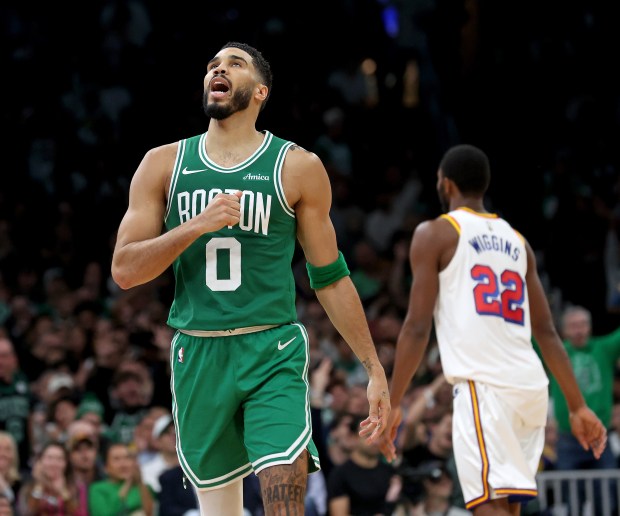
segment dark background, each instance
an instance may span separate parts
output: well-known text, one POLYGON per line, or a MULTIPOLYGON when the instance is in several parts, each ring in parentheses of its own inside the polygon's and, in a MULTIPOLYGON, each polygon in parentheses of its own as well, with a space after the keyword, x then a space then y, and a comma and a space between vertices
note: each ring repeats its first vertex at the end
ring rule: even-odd
POLYGON ((328 107, 341 106, 347 114, 346 140, 353 151, 353 173, 347 180, 352 204, 371 211, 389 185, 385 173, 390 165, 398 166, 404 176, 415 175, 424 186, 415 210, 421 219, 439 214, 434 185, 439 157, 451 144, 470 143, 481 146, 491 157, 493 176, 488 205, 524 233, 537 252, 546 287, 564 302, 581 304, 593 310, 595 333, 616 328, 615 283, 608 278, 616 269, 615 259, 604 261, 615 236, 618 202, 619 102, 617 9, 612 2, 542 2, 531 0, 517 2, 425 0, 415 1, 339 0, 296 3, 111 1, 80 2, 3 2, 0 8, 2 27, 4 157, 0 201, 0 266, 8 287, 19 270, 30 267, 42 273, 57 265, 79 276, 85 262, 98 259, 108 271, 115 230, 126 207, 129 180, 147 149, 204 131, 208 122, 202 111, 202 82, 207 62, 226 41, 239 40, 257 46, 271 63, 274 74, 273 96, 257 125, 310 149, 323 130, 322 115, 328 107), (379 103, 372 107, 347 104, 328 84, 330 73, 356 64, 365 56, 375 59, 379 103), (402 75, 406 61, 415 58, 420 70, 419 104, 412 108, 402 107, 402 75), (389 31, 396 20, 400 30, 389 31))

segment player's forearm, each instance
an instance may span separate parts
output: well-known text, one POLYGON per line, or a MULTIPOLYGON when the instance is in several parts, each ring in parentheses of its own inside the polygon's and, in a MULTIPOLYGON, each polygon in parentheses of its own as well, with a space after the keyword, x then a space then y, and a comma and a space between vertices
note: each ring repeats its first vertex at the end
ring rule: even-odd
POLYGON ((534 336, 540 348, 545 363, 549 371, 553 375, 566 399, 568 408, 573 412, 586 404, 574 374, 571 362, 559 338, 554 335, 544 335, 538 334, 534 336))
POLYGON ((324 288, 316 290, 317 297, 334 326, 350 347, 366 369, 369 377, 383 373, 383 369, 379 361, 376 350, 369 331, 366 317, 358 294, 350 278, 347 276, 324 288))
POLYGON ((391 402, 392 406, 398 406, 401 402, 404 395, 415 373, 418 369, 422 361, 427 346, 430 333, 430 329, 417 327, 405 321, 398 338, 394 360, 395 364, 391 379, 390 390, 391 402))
POLYGON ((123 289, 128 289, 149 282, 162 274, 184 250, 188 248, 201 234, 191 221, 155 238, 120 245, 115 249, 112 261, 112 276, 116 283, 123 289))

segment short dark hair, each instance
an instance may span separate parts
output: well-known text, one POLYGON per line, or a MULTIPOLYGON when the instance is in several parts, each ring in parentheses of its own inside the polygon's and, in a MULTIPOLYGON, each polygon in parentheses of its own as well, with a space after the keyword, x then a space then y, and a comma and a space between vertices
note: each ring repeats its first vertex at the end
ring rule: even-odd
POLYGON ((445 153, 440 163, 440 169, 445 177, 453 181, 462 193, 467 194, 476 194, 483 195, 489 187, 490 179, 490 166, 488 157, 482 150, 472 145, 466 144, 461 144, 452 147, 445 153))
POLYGON ((258 72, 263 82, 268 87, 268 93, 261 107, 261 111, 266 104, 271 92, 273 77, 270 64, 258 49, 248 44, 234 41, 230 41, 221 47, 220 51, 227 48, 238 48, 249 54, 252 58, 252 61, 254 66, 258 72))

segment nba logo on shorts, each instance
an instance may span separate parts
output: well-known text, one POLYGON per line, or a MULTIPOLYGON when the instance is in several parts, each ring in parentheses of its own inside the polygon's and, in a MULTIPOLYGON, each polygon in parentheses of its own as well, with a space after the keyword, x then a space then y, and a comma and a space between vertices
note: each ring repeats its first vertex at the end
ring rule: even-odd
POLYGON ((178 352, 178 361, 179 363, 183 363, 184 361, 184 348, 181 347, 178 352))

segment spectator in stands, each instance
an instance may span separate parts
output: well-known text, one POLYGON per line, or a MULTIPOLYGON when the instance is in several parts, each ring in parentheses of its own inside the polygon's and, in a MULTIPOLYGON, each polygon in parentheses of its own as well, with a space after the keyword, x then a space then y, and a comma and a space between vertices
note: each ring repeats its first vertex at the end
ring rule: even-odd
POLYGON ((333 466, 343 464, 349 457, 357 440, 356 438, 355 417, 347 413, 339 413, 332 422, 327 438, 327 452, 331 470, 333 466))
POLYGON ((143 511, 144 516, 153 516, 155 504, 154 492, 142 481, 140 468, 135 456, 130 450, 129 445, 122 443, 111 443, 105 452, 105 463, 106 479, 91 483, 89 490, 89 506, 90 516, 107 516, 121 514, 130 514, 135 511, 143 511))
MULTIPOLYGON (((609 430, 611 426, 613 399, 613 383, 616 364, 620 356, 620 328, 605 336, 592 336, 591 312, 582 306, 569 306, 563 312, 561 322, 561 335, 578 383, 586 403, 609 430)), ((555 378, 550 376, 550 391, 555 417, 558 425, 557 458, 555 465, 557 470, 600 469, 615 469, 617 465, 611 446, 607 446, 598 461, 590 451, 585 451, 570 431, 569 413, 566 401, 555 378)), ((612 487, 613 505, 617 504, 615 491, 612 487)))
POLYGON ((98 460, 98 443, 94 434, 95 431, 93 427, 91 431, 75 432, 68 440, 66 445, 69 456, 69 464, 71 472, 71 481, 77 494, 78 511, 75 513, 80 516, 88 516, 88 493, 89 487, 93 482, 101 480, 106 476, 98 460))
MULTIPOLYGON (((0 497, 8 501, 12 510, 16 509, 17 498, 21 485, 21 475, 18 451, 14 437, 9 433, 5 431, 0 431, 0 497)), ((1 510, 0 516, 3 516, 1 510)))
MULTIPOLYGON (((613 381, 616 364, 620 356, 620 328, 612 333, 604 336, 592 336, 591 314, 587 309, 580 306, 570 306, 563 312, 561 324, 562 337, 578 383, 586 402, 609 430, 611 423, 613 400, 613 381)), ((569 415, 566 401, 556 380, 551 376, 550 391, 559 432, 557 447, 558 457, 556 465, 558 470, 589 469, 609 469, 617 467, 611 447, 606 447, 599 460, 596 460, 590 451, 585 451, 570 431, 569 415)))
POLYGON ((79 507, 77 493, 70 476, 68 455, 64 446, 60 443, 51 441, 45 445, 36 459, 32 469, 32 478, 25 482, 18 495, 18 514, 22 516, 46 516, 52 514, 58 516, 76 516, 79 507))
POLYGON ((181 466, 178 465, 174 467, 166 470, 160 475, 159 482, 161 488, 158 501, 158 508, 160 516, 199 516, 198 504, 194 489, 191 485, 184 484, 184 473, 181 466))
POLYGON ((152 437, 156 451, 154 455, 140 466, 143 480, 157 495, 162 490, 159 481, 160 475, 165 471, 178 465, 179 461, 176 451, 176 435, 174 422, 170 413, 166 413, 158 417, 155 421, 152 427, 152 437))
POLYGON ((422 504, 422 509, 427 516, 435 515, 448 516, 465 516, 473 514, 464 508, 453 505, 452 498, 454 490, 454 477, 442 461, 428 461, 419 465, 418 470, 423 488, 423 492, 421 496, 422 504))
MULTIPOLYGON (((453 478, 457 478, 456 465, 454 461, 452 438, 452 412, 451 408, 440 414, 435 414, 434 419, 426 423, 428 433, 426 442, 419 442, 412 447, 402 449, 402 466, 408 468, 417 468, 421 465, 430 461, 441 463, 450 473, 453 478)), ((416 500, 423 492, 424 486, 419 482, 408 482, 406 478, 403 489, 411 500, 416 500)), ((452 503, 460 507, 465 507, 459 482, 453 482, 452 503)))
POLYGON ((611 430, 608 435, 608 444, 612 451, 614 455, 616 462, 616 467, 620 468, 620 403, 614 403, 612 411, 611 430))
POLYGON ((76 416, 76 420, 82 420, 87 421, 94 426, 98 434, 102 433, 105 429, 105 425, 103 420, 104 416, 104 408, 102 403, 93 395, 87 392, 82 398, 78 406, 76 416))
POLYGON ((547 419, 547 423, 545 429, 545 441, 539 465, 539 471, 546 471, 556 469, 557 455, 557 451, 558 429, 557 422, 553 416, 549 416, 547 419))
POLYGON ((134 439, 134 431, 136 427, 148 412, 147 405, 143 389, 143 379, 141 375, 133 371, 123 371, 114 376, 112 390, 112 398, 114 413, 113 418, 109 426, 107 434, 110 440, 115 441, 122 442, 126 444, 132 443, 134 439))
POLYGON ((80 367, 76 376, 82 386, 83 391, 92 393, 104 405, 104 422, 109 425, 114 414, 113 402, 110 398, 110 386, 114 381, 117 369, 125 358, 125 352, 121 342, 124 329, 119 327, 107 320, 102 319, 97 326, 94 338, 94 356, 85 360, 80 367))
POLYGON ((14 438, 18 446, 20 463, 25 466, 29 465, 30 455, 29 421, 32 404, 29 381, 20 368, 12 341, 3 335, 0 339, 0 428, 10 433, 14 438))
POLYGON ((159 454, 159 448, 157 440, 154 433, 155 422, 162 417, 170 415, 170 409, 157 405, 152 407, 148 408, 144 416, 138 423, 134 429, 134 435, 132 445, 136 454, 138 462, 141 466, 159 454))
POLYGON ((350 457, 343 463, 334 467, 327 478, 328 504, 330 516, 390 514, 388 505, 387 496, 392 478, 396 473, 393 466, 382 461, 380 451, 377 445, 367 443, 366 439, 356 434, 362 419, 358 417, 351 421, 350 426, 351 431, 356 437, 350 457))
POLYGON ((69 426, 75 419, 77 411, 77 403, 75 397, 69 396, 63 396, 52 403, 48 408, 47 414, 46 433, 48 440, 52 440, 64 443, 67 441, 68 437, 67 431, 69 426))

